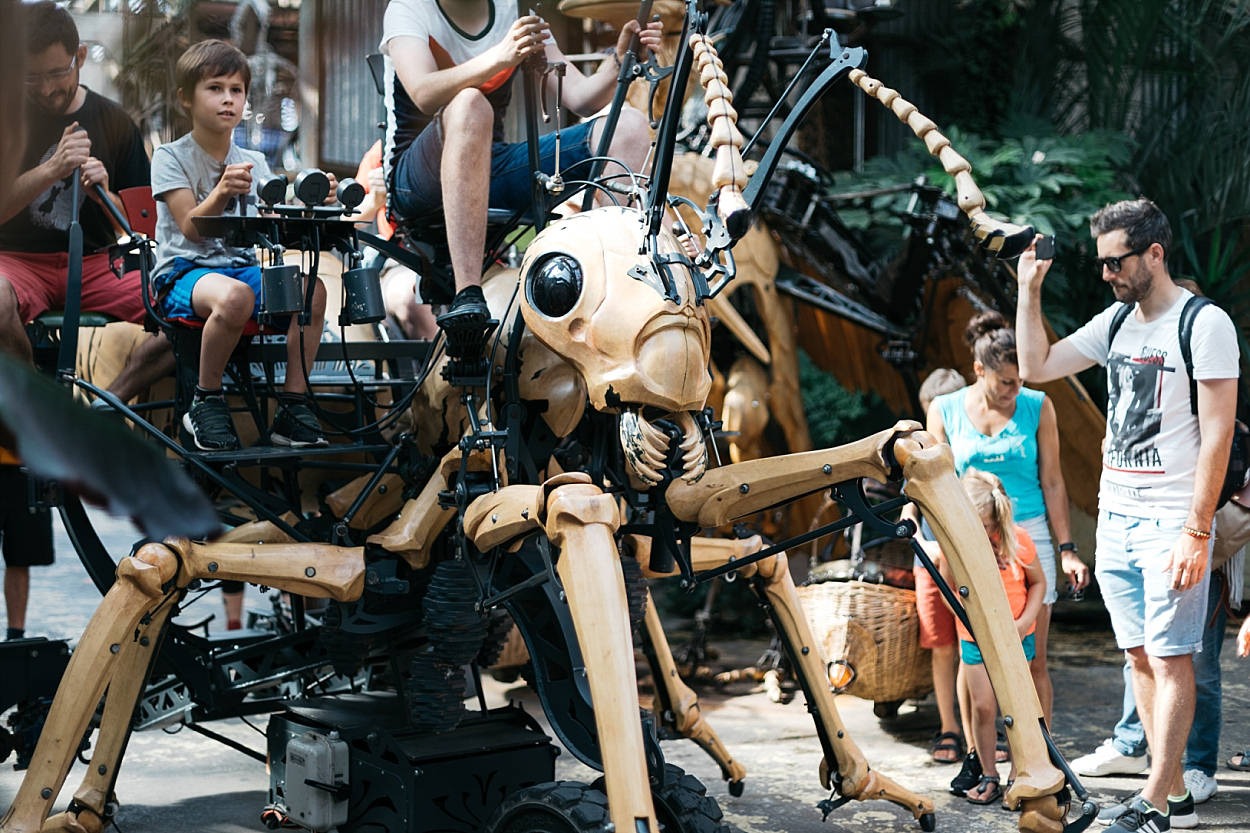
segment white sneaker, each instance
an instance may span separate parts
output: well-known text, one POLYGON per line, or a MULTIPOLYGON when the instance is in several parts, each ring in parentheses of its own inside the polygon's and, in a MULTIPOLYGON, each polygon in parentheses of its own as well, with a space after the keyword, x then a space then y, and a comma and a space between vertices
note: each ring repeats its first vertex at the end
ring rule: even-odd
POLYGON ((1195 804, 1206 802, 1218 792, 1218 784, 1216 778, 1198 769, 1186 769, 1183 775, 1184 783, 1192 795, 1195 804))
POLYGON ((1071 765, 1074 772, 1080 776, 1097 777, 1120 775, 1136 775, 1145 772, 1149 765, 1147 755, 1135 756, 1123 755, 1115 748, 1111 739, 1105 739, 1095 751, 1072 761, 1071 765))

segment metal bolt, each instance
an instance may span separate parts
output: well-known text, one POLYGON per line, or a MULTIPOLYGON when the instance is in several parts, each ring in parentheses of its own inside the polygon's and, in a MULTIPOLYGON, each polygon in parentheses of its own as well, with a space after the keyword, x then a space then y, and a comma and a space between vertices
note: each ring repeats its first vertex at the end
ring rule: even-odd
POLYGON ((745 484, 740 485, 739 489, 740 493, 745 494, 749 492, 750 488, 749 484, 745 484))
POLYGON ((107 765, 100 764, 97 769, 99 775, 105 775, 107 772, 107 765))
POLYGON ((118 654, 120 651, 120 646, 117 642, 110 645, 109 649, 112 654, 118 654))
POLYGON ((208 565, 208 570, 210 573, 214 573, 218 571, 218 566, 217 562, 210 562, 208 565))
POLYGON ((141 646, 146 647, 150 646, 150 638, 145 635, 141 637, 139 641, 141 646))
POLYGON ((970 595, 970 589, 966 586, 960 586, 958 592, 961 597, 966 598, 970 595))
POLYGON ((1010 715, 1005 715, 1003 719, 1005 727, 1012 727, 1014 724, 1014 718, 1010 715))
POLYGON ((804 646, 801 650, 802 655, 806 656, 810 653, 810 649, 808 646, 804 646))
POLYGON ((909 537, 910 527, 905 523, 899 523, 894 530, 894 537, 901 538, 909 537))
POLYGON ((499 514, 495 513, 491 515, 491 523, 493 524, 498 523, 498 515, 499 514))
POLYGON ((827 464, 822 466, 822 473, 826 475, 830 475, 832 471, 831 465, 827 464))
POLYGON ((315 577, 316 573, 316 569, 311 566, 306 567, 304 573, 306 577, 311 578, 315 577))
POLYGON ((41 798, 46 799, 44 800, 51 798, 53 794, 52 790, 48 787, 44 787, 40 792, 41 798))
POLYGON ((377 493, 380 495, 384 495, 388 492, 388 488, 386 484, 380 484, 377 489, 377 493))

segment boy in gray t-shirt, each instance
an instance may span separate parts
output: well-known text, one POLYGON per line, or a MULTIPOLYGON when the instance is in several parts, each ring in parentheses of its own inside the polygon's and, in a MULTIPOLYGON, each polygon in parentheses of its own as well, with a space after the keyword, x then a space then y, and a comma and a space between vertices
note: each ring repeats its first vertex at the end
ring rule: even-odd
MULTIPOLYGON (((195 43, 179 59, 176 69, 177 96, 193 122, 191 133, 154 151, 152 163, 152 189, 157 202, 158 263, 155 274, 161 312, 168 318, 204 321, 198 379, 193 402, 181 421, 199 449, 209 451, 238 449, 239 443, 222 389, 222 377, 232 351, 260 305, 261 271, 253 249, 229 247, 219 238, 200 237, 192 221, 195 217, 237 213, 240 201, 255 195, 257 182, 271 175, 262 155, 236 147, 231 137, 242 116, 251 76, 245 56, 234 46, 216 39, 195 43)), ((299 447, 327 445, 318 421, 307 404, 307 376, 302 367, 316 355, 325 316, 326 290, 317 279, 310 324, 302 329, 293 315, 287 335, 287 372, 270 437, 276 444, 299 447)))

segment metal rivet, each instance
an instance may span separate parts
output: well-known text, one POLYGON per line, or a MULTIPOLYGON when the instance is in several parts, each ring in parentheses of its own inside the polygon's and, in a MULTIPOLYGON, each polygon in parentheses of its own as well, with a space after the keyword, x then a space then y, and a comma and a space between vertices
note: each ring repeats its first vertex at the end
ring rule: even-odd
POLYGON ((828 475, 832 473, 832 468, 830 464, 826 464, 822 466, 822 474, 828 475))
POLYGON ((101 764, 97 767, 98 774, 103 775, 107 774, 107 765, 101 764))
POLYGON ((377 494, 383 495, 388 492, 388 487, 384 484, 380 484, 377 489, 377 494))
POLYGON ((142 636, 139 641, 141 646, 146 647, 150 646, 150 639, 146 636, 142 636))
POLYGON ((120 646, 117 642, 110 645, 109 649, 112 654, 118 654, 120 651, 120 646))
POLYGON ((966 599, 970 594, 969 588, 966 586, 961 586, 958 591, 960 596, 966 599))
POLYGON ((218 566, 217 562, 210 562, 208 565, 208 570, 210 573, 214 573, 218 571, 218 566))
POLYGON ((1005 727, 1010 727, 1014 725, 1014 719, 1011 715, 1006 715, 1003 719, 1005 727))
POLYGON ((46 799, 51 798, 53 794, 51 788, 45 787, 40 791, 41 798, 46 799))
POLYGON ((810 648, 806 646, 804 646, 801 650, 802 655, 807 656, 810 652, 810 648))
POLYGON ((498 514, 496 513, 491 515, 491 523, 493 524, 498 523, 498 514))
POLYGON ((750 488, 749 484, 745 484, 740 485, 739 489, 740 493, 745 494, 749 492, 750 488))
POLYGON ((304 571, 306 577, 311 578, 316 575, 316 568, 309 566, 304 571))

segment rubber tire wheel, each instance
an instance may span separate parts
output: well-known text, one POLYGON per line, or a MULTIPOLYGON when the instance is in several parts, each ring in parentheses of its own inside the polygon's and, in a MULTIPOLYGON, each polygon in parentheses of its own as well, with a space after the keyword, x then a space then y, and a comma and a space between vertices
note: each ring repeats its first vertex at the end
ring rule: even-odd
MULTIPOLYGON (((674 764, 665 763, 664 783, 652 789, 652 794, 657 820, 663 833, 731 833, 732 829, 723 820, 723 814, 716 800, 708 795, 705 785, 697 778, 674 764)), ((605 790, 604 779, 600 778, 591 785, 600 790, 605 790)))
POLYGON ((609 821, 606 796, 602 791, 574 780, 544 783, 518 791, 504 800, 485 827, 485 833, 600 833, 609 821))

